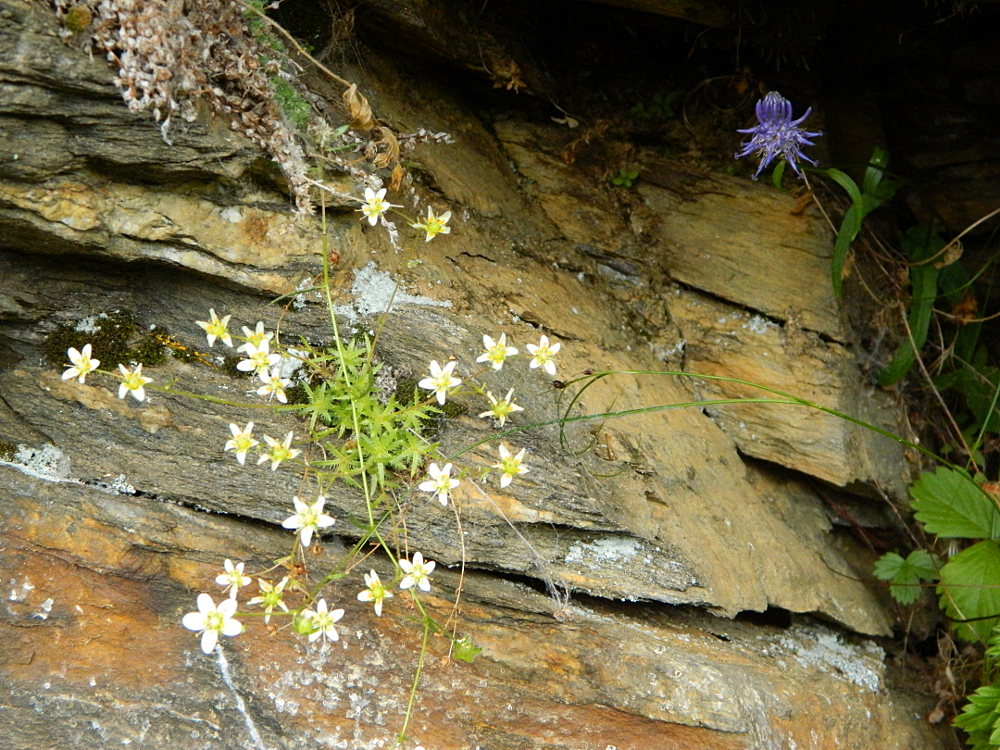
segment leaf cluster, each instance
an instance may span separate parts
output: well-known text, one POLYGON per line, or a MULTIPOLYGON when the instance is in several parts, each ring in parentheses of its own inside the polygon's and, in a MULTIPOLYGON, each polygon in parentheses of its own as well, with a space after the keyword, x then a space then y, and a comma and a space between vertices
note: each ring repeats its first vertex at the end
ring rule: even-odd
POLYGON ((355 487, 362 488, 366 482, 373 495, 393 485, 393 473, 405 471, 414 476, 437 445, 424 438, 426 428, 439 410, 430 403, 422 403, 419 392, 387 394, 379 385, 377 376, 382 368, 382 363, 375 363, 371 342, 366 339, 361 342, 349 341, 312 354, 308 360, 315 369, 316 377, 303 385, 304 403, 289 407, 307 418, 313 442, 322 447, 324 458, 310 462, 312 466, 326 470, 355 487))
POLYGON ((939 466, 936 472, 925 472, 910 489, 915 517, 929 533, 940 537, 982 540, 955 555, 942 565, 937 557, 921 550, 914 551, 905 559, 896 553, 887 553, 876 564, 876 577, 891 581, 890 592, 900 604, 910 604, 918 599, 921 581, 938 581, 937 590, 940 606, 955 624, 957 634, 966 640, 987 642, 1000 619, 1000 513, 996 499, 962 470, 939 466))
POLYGON ((615 186, 630 188, 638 178, 640 172, 633 170, 629 170, 623 167, 619 170, 619 174, 611 180, 615 186))
POLYGON ((659 93, 654 95, 651 104, 645 105, 641 102, 637 102, 631 109, 629 113, 633 119, 647 121, 658 119, 669 119, 675 117, 677 113, 674 108, 675 101, 680 97, 681 92, 673 91, 665 94, 659 93))

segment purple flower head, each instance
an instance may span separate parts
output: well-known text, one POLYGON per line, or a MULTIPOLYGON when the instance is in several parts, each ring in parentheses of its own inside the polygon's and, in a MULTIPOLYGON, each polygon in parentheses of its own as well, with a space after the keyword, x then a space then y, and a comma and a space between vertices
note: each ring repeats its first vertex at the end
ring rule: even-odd
POLYGON ((757 127, 736 132, 754 135, 749 141, 743 144, 743 150, 735 154, 736 159, 756 153, 760 158, 759 166, 753 177, 755 181, 761 172, 765 168, 777 157, 785 159, 791 166, 798 176, 802 177, 795 159, 800 158, 815 165, 815 161, 804 155, 801 150, 803 146, 813 146, 813 142, 807 139, 821 136, 823 132, 809 132, 799 127, 811 114, 812 108, 808 109, 802 117, 796 120, 792 120, 793 112, 791 103, 777 92, 770 92, 756 104, 757 127))

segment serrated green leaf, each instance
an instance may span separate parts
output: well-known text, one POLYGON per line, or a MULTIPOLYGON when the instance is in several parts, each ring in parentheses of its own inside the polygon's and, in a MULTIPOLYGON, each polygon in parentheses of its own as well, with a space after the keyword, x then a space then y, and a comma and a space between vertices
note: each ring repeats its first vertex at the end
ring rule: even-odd
POLYGON ((939 467, 935 473, 925 473, 909 488, 916 519, 923 523, 927 532, 939 536, 956 538, 997 539, 1000 535, 1000 513, 985 493, 968 476, 947 467, 939 467))
POLYGON ((1000 614, 1000 546, 996 541, 988 540, 976 544, 951 558, 941 569, 938 590, 941 607, 954 622, 958 637, 969 641, 988 640, 1000 614))
POLYGON ((1000 703, 1000 690, 997 686, 987 685, 979 688, 974 694, 969 697, 969 702, 964 706, 960 715, 955 718, 953 724, 969 733, 988 731, 995 723, 1000 713, 997 708, 1000 703))
POLYGON ((890 593, 900 604, 909 605, 916 601, 921 596, 921 582, 937 578, 938 559, 923 550, 918 549, 911 552, 906 559, 895 553, 887 553, 877 561, 874 572, 877 578, 891 581, 890 593))
POLYGON ((881 580, 891 580, 905 564, 905 559, 896 552, 890 552, 882 556, 876 563, 874 569, 874 573, 877 578, 881 580))

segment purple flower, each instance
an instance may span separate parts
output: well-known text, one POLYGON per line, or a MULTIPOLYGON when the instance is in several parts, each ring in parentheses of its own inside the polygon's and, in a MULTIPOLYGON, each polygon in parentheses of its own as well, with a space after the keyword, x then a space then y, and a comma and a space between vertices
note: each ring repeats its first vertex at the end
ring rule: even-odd
POLYGON ((793 112, 791 103, 777 92, 771 92, 756 104, 757 127, 736 132, 754 135, 749 141, 743 144, 743 150, 735 154, 736 159, 756 153, 760 158, 760 163, 753 177, 755 181, 761 172, 765 168, 777 157, 784 158, 791 166, 798 176, 802 177, 795 159, 800 158, 815 165, 815 161, 804 155, 801 150, 803 146, 815 145, 808 139, 823 135, 822 132, 809 132, 799 127, 811 114, 812 108, 808 109, 802 117, 796 120, 792 120, 793 112))

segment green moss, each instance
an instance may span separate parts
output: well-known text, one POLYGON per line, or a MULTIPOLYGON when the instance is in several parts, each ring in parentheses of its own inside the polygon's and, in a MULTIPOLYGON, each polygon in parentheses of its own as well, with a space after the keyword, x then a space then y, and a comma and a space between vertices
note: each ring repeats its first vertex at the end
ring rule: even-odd
POLYGON ((12 461, 15 457, 17 453, 17 446, 9 442, 0 440, 0 461, 12 461))
POLYGON ((468 412, 466 408, 453 401, 447 401, 444 405, 439 407, 445 418, 455 418, 463 415, 468 412))
POLYGON ((101 361, 102 370, 114 369, 117 365, 129 362, 131 351, 129 344, 135 333, 135 321, 132 313, 116 310, 83 319, 75 325, 62 324, 48 338, 45 349, 47 357, 52 364, 59 365, 65 364, 67 350, 71 347, 79 349, 89 343, 92 347, 92 355, 101 361))
POLYGON ((271 80, 275 100, 284 115, 294 126, 297 130, 304 131, 309 125, 312 115, 311 107, 301 94, 290 82, 279 76, 275 75, 271 80))
POLYGON ((78 34, 88 29, 93 21, 93 14, 86 6, 73 6, 67 10, 63 20, 66 29, 76 34, 78 34))
POLYGON ((297 383, 285 389, 286 400, 289 405, 297 405, 306 404, 310 402, 309 394, 302 383, 297 383))
POLYGON ((115 370, 119 364, 127 365, 135 361, 146 365, 162 364, 166 357, 166 342, 170 336, 162 329, 146 333, 134 341, 139 330, 134 314, 126 310, 114 310, 83 319, 75 325, 61 324, 48 337, 45 344, 45 355, 49 362, 59 367, 67 363, 67 350, 72 347, 81 350, 88 342, 92 348, 92 355, 100 361, 102 370, 115 370))
POLYGON ((238 378, 247 378, 255 376, 250 372, 239 370, 237 366, 243 360, 242 356, 228 355, 224 357, 223 363, 219 368, 221 372, 231 377, 238 378))
POLYGON ((163 363, 166 359, 166 354, 165 347, 162 341, 158 336, 152 335, 146 335, 132 348, 136 355, 134 359, 146 365, 155 365, 163 363))

